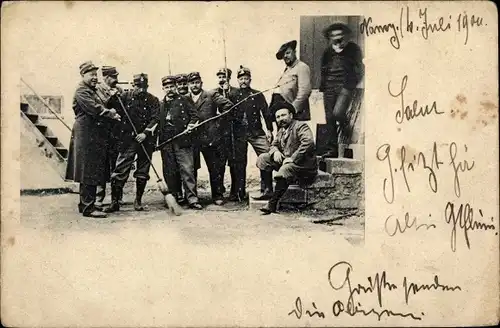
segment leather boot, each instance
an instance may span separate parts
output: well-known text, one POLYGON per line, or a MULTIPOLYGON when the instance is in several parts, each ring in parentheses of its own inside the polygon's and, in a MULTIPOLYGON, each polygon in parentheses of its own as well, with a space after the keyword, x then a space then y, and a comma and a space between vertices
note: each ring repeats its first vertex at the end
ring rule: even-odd
POLYGON ((144 193, 147 182, 147 180, 143 179, 137 179, 136 182, 136 197, 134 203, 134 209, 137 211, 143 211, 144 209, 143 205, 142 204, 142 197, 144 193))
POLYGON ((261 178, 261 184, 262 188, 261 193, 260 195, 256 197, 252 197, 253 199, 258 200, 270 200, 272 196, 273 192, 272 175, 272 171, 265 171, 261 170, 260 172, 261 178))
POLYGON ((120 198, 122 194, 122 187, 117 185, 116 183, 112 183, 111 186, 111 203, 109 207, 104 210, 104 212, 109 213, 115 212, 120 210, 120 198))
POLYGON ((273 194, 266 207, 260 209, 263 213, 263 215, 266 215, 277 212, 278 203, 281 198, 285 193, 287 190, 289 185, 285 178, 276 178, 276 186, 275 191, 273 194))

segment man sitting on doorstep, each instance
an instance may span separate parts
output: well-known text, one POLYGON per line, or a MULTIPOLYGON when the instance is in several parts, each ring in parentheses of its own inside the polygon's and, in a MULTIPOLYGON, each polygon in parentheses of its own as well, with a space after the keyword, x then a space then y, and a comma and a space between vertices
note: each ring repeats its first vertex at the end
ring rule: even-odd
POLYGON ((269 151, 260 155, 257 160, 257 166, 260 170, 271 171, 276 170, 277 172, 274 177, 276 184, 274 192, 266 207, 260 209, 264 215, 277 212, 277 206, 280 199, 285 193, 289 185, 299 179, 305 183, 312 183, 317 175, 318 165, 315 153, 315 144, 312 131, 306 122, 294 120, 295 109, 290 103, 283 103, 275 113, 276 122, 279 129, 269 151))

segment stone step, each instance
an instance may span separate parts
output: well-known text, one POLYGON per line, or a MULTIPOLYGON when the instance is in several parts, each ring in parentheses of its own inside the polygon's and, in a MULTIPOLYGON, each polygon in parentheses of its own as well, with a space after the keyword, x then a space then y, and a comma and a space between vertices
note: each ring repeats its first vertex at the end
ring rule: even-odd
POLYGON ((363 169, 363 163, 361 160, 342 158, 327 158, 321 160, 323 165, 319 165, 328 173, 333 174, 361 174, 363 169))
POLYGON ((56 147, 57 152, 65 159, 67 159, 69 151, 66 148, 62 147, 56 147))
POLYGON ((58 145, 58 141, 59 141, 57 137, 53 136, 48 136, 46 137, 49 142, 54 146, 56 147, 58 145))
POLYGON ((32 123, 36 124, 39 119, 39 115, 37 114, 28 113, 26 114, 29 119, 32 123))
POLYGON ((259 211, 259 209, 267 205, 268 201, 266 200, 256 200, 252 198, 260 195, 260 192, 250 192, 249 195, 249 209, 252 210, 259 211))

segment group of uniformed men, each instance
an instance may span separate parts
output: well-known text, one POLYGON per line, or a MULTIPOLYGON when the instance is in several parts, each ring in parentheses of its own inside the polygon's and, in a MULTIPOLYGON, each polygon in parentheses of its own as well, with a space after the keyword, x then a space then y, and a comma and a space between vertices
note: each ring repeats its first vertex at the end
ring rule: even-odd
POLYGON ((311 88, 309 67, 296 57, 296 40, 282 44, 275 57, 287 64, 279 83, 278 102, 273 99, 269 107, 262 93, 251 88, 251 70, 242 66, 235 72, 240 87, 231 86, 232 69, 222 68, 216 73, 219 80, 219 88, 205 91, 199 72, 162 77, 161 81, 165 96, 160 100, 148 92, 149 81, 147 73, 133 75, 133 90, 122 91, 118 84, 118 70, 114 67, 104 65, 101 69, 103 80, 99 83, 97 73, 99 68, 89 61, 79 66, 82 79, 75 92, 73 107, 76 117, 72 133, 66 178, 80 183, 79 212, 88 217, 105 217, 107 213, 118 211, 122 203, 123 189, 135 162, 136 195, 134 203, 135 210, 143 210, 142 198, 148 181, 152 155, 155 150, 161 150, 163 177, 170 193, 176 197, 178 203, 185 203, 192 209, 202 209, 197 194, 197 170, 201 167, 201 153, 208 169, 213 204, 223 205, 225 189, 223 183, 226 164, 230 167, 231 185, 228 200, 241 202, 246 199, 247 148, 249 143, 258 155, 257 165, 261 172, 261 193, 256 199, 269 200, 268 205, 261 210, 265 214, 276 212, 278 202, 290 184, 298 178, 309 180, 314 179, 317 173, 314 141, 311 129, 305 121, 310 120, 309 99, 311 88), (109 179, 111 183, 111 204, 105 208, 101 207, 109 179), (278 125, 278 133, 273 137, 273 120, 278 125), (189 132, 171 142, 165 142, 185 131, 189 132), (273 193, 273 170, 277 171, 274 178, 276 185, 273 193), (266 126, 266 131, 262 126, 261 115, 266 126), (212 118, 208 123, 199 123, 212 118))

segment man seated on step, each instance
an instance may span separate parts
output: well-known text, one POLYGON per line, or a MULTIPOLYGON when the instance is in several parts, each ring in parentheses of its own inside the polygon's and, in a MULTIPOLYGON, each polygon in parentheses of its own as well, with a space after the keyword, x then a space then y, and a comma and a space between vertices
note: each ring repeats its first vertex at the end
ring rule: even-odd
POLYGON ((277 125, 279 129, 275 139, 272 143, 269 152, 259 155, 257 162, 257 166, 260 170, 267 171, 277 171, 274 177, 276 184, 274 192, 266 207, 260 209, 264 215, 277 212, 277 208, 280 198, 284 195, 290 184, 298 180, 303 183, 312 183, 317 175, 318 165, 315 153, 315 144, 312 132, 306 122, 294 120, 295 109, 290 103, 283 103, 278 108, 275 114, 277 125))

